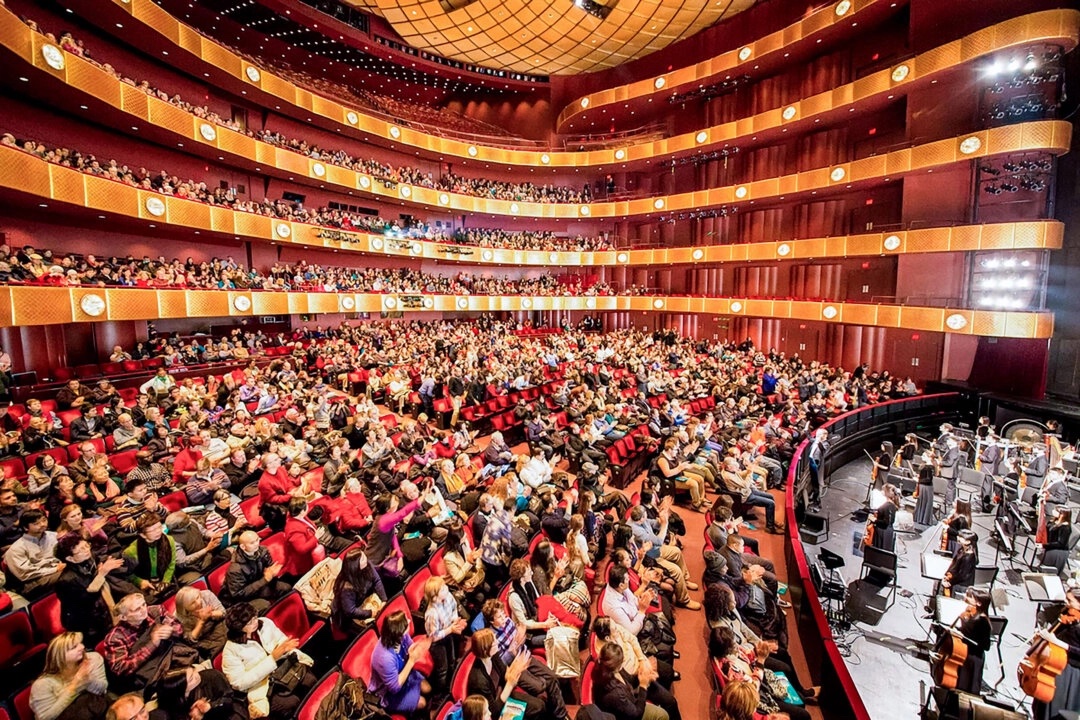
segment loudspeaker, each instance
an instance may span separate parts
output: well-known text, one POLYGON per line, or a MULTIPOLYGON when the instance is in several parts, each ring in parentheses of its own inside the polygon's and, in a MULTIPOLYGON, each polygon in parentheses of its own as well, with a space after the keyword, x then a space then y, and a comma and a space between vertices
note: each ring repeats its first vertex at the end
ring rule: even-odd
POLYGON ((799 527, 800 538, 804 543, 813 544, 818 544, 825 541, 829 535, 829 521, 828 517, 814 513, 806 513, 799 527))

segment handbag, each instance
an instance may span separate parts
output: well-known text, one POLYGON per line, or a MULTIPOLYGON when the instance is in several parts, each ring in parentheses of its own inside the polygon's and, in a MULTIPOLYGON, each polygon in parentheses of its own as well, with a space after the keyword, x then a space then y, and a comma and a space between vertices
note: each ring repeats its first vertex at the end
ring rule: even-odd
POLYGON ((307 670, 294 653, 290 653, 280 662, 268 679, 273 692, 288 693, 294 693, 299 686, 306 674, 307 670))
POLYGON ((385 602, 375 593, 371 593, 361 604, 361 609, 369 611, 372 618, 376 617, 385 605, 385 602))
POLYGON ((547 630, 544 642, 545 651, 548 667, 560 678, 578 678, 581 672, 579 646, 580 631, 570 626, 558 625, 547 630))

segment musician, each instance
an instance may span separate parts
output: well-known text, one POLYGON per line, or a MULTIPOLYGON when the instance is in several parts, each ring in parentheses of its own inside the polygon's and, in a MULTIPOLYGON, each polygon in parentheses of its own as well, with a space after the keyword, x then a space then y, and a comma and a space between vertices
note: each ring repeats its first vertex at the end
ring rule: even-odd
POLYGON ((881 442, 880 451, 874 458, 872 473, 874 481, 874 488, 879 489, 885 484, 885 480, 893 461, 893 447, 890 441, 881 442))
POLYGON ((1001 474, 1003 467, 1004 454, 999 437, 991 432, 985 439, 985 443, 979 455, 979 461, 981 464, 981 471, 986 474, 997 476, 1001 474))
POLYGON ((935 522, 934 503, 934 468, 930 463, 920 466, 916 490, 918 496, 913 519, 915 524, 927 527, 933 526, 935 522))
POLYGON ((973 530, 968 529, 957 532, 958 546, 951 563, 940 585, 940 592, 949 597, 955 597, 966 591, 968 587, 974 583, 975 571, 978 564, 978 536, 973 530))
POLYGON ((1024 493, 1024 501, 1034 505, 1035 491, 1042 487, 1049 466, 1047 460, 1045 446, 1041 445, 1034 445, 1031 450, 1026 462, 1022 462, 1021 469, 1027 478, 1027 486, 1032 491, 1024 493))
POLYGON ((873 526, 872 546, 891 552, 895 552, 895 534, 894 525, 896 514, 899 508, 900 496, 897 487, 890 483, 886 483, 882 491, 886 500, 872 512, 871 519, 873 526))
POLYGON ((968 655, 958 674, 956 689, 977 695, 981 694, 981 688, 985 655, 991 645, 992 628, 988 615, 991 597, 989 591, 981 588, 968 588, 964 595, 966 606, 958 621, 958 630, 967 646, 968 655))
POLYGON ((1070 587, 1065 594, 1065 605, 1060 618, 1060 625, 1051 636, 1048 631, 1040 631, 1040 635, 1047 639, 1053 637, 1068 647, 1068 664, 1055 679, 1055 690, 1053 698, 1048 704, 1034 700, 1032 707, 1034 720, 1050 720, 1058 716, 1061 711, 1080 711, 1080 621, 1080 589, 1070 587))
POLYGON ((959 443, 951 435, 945 439, 945 450, 940 456, 940 476, 946 480, 945 503, 947 507, 952 505, 956 497, 957 487, 960 471, 960 460, 959 443))
POLYGON ((955 503, 951 514, 943 520, 943 549, 954 555, 959 545, 958 539, 960 531, 972 528, 971 506, 968 501, 957 499, 955 503))
POLYGON ((827 430, 818 429, 815 433, 813 442, 808 453, 811 483, 809 500, 811 509, 819 508, 820 504, 820 470, 823 459, 829 447, 827 430))
POLYGON ((1068 564, 1069 547, 1072 529, 1072 514, 1070 509, 1063 507, 1058 507, 1051 523, 1047 526, 1047 541, 1043 546, 1044 553, 1041 565, 1054 567, 1060 575, 1068 564))
POLYGON ((1046 422, 1047 431, 1044 435, 1048 458, 1048 463, 1051 468, 1061 466, 1063 458, 1064 452, 1060 439, 1061 435, 1061 427, 1059 421, 1052 419, 1046 422))
POLYGON ((1057 507, 1069 503, 1069 492, 1066 481, 1066 474, 1063 468, 1059 466, 1050 468, 1039 494, 1040 498, 1046 502, 1047 507, 1046 511, 1049 517, 1055 511, 1057 507))
POLYGON ((990 418, 986 416, 982 416, 978 419, 978 423, 975 432, 976 437, 981 441, 987 440, 994 432, 994 426, 990 424, 990 418))
POLYGON ((941 457, 947 452, 947 444, 949 439, 955 440, 953 433, 953 426, 949 423, 944 423, 939 428, 940 434, 933 444, 933 448, 941 457))
POLYGON ((902 463, 911 463, 918 453, 918 436, 912 433, 905 435, 905 442, 901 447, 899 451, 899 455, 902 463))

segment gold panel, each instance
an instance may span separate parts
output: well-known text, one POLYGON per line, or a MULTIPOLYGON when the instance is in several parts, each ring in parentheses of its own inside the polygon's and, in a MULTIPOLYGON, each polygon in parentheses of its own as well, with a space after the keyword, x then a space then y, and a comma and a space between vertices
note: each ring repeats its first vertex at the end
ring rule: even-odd
POLYGON ((121 98, 122 104, 121 108, 126 112, 130 113, 140 118, 144 118, 148 117, 149 96, 133 86, 121 82, 121 98))
POLYGON ((900 319, 902 307, 893 305, 879 305, 877 315, 877 325, 883 327, 901 327, 900 319))
POLYGON ((9 288, 2 288, 0 291, 0 327, 12 326, 15 325, 14 316, 14 308, 12 299, 12 295, 9 288))
POLYGON ((260 316, 277 315, 282 315, 289 314, 290 310, 288 297, 285 293, 267 292, 251 292, 252 306, 252 314, 260 316))
POLYGON ((826 256, 831 257, 860 256, 865 256, 885 253, 882 235, 861 235, 845 238, 838 238, 838 240, 847 240, 842 245, 836 248, 836 252, 833 251, 833 247, 827 247, 826 256))
POLYGON ((233 216, 234 212, 224 208, 210 207, 210 222, 212 230, 220 232, 233 233, 235 228, 233 216))
MULTIPOLYGON (((198 128, 204 121, 197 121, 196 117, 178 107, 155 98, 151 97, 148 103, 148 121, 158 127, 166 129, 186 137, 196 138, 202 142, 209 142, 199 134, 198 128)), ((216 132, 218 126, 213 126, 216 132)), ((211 141, 209 144, 214 145, 211 141)))
MULTIPOLYGON (((46 166, 38 170, 44 170, 52 176, 52 182, 51 197, 59 201, 82 207, 88 204, 85 179, 91 177, 75 170, 56 166, 46 166)), ((100 178, 94 178, 100 181, 92 186, 98 190, 102 189, 111 190, 111 181, 108 186, 101 183, 108 182, 100 178)), ((96 196, 96 204, 100 207, 107 198, 107 194, 96 196)), ((50 193, 46 191, 43 197, 50 197, 50 193)), ((16 182, 13 187, 20 187, 16 182)))
POLYGON ((309 312, 308 305, 308 298, 307 294, 301 293, 287 293, 289 312, 291 314, 306 314, 309 312))
POLYGON ((73 309, 69 291, 61 288, 27 287, 12 287, 10 291, 12 300, 14 326, 68 323, 73 322, 73 309))
POLYGON ((267 143, 259 142, 254 139, 240 133, 218 126, 217 131, 217 147, 223 152, 231 153, 240 157, 259 160, 257 151, 261 147, 271 147, 267 143))
MULTIPOLYGON (((979 230, 979 226, 960 226, 952 229, 950 245, 947 249, 953 251, 973 251, 980 248, 982 239, 979 230)), ((931 249, 938 250, 939 248, 935 242, 931 249)))
POLYGON ((1006 316, 1005 321, 1005 329, 1004 336, 1008 337, 1029 338, 1035 336, 1036 324, 1037 315, 1030 313, 1017 313, 1009 312, 1007 313, 1001 313, 1006 316))
POLYGON ((178 290, 162 290, 157 292, 158 309, 159 317, 166 318, 173 318, 188 317, 188 304, 186 295, 186 291, 178 290))
POLYGON ((228 311, 230 316, 249 316, 253 315, 253 306, 252 297, 253 293, 248 291, 229 291, 227 294, 227 301, 228 311), (237 307, 238 298, 245 298, 248 302, 248 310, 242 310, 237 307))
MULTIPOLYGON (((128 217, 140 217, 143 207, 140 203, 140 191, 115 181, 88 175, 84 177, 86 197, 85 206, 113 214, 128 217)), ((162 217, 157 219, 164 223, 166 218, 162 217)), ((157 195, 164 200, 164 196, 157 195)))
POLYGON ((338 294, 330 293, 307 293, 308 312, 324 314, 327 313, 335 313, 340 311, 339 306, 338 294))
POLYGON ((104 289, 108 310, 108 320, 130 320, 151 319, 157 317, 158 305, 157 291, 131 288, 119 289, 104 289))
POLYGON ((177 198, 169 198, 167 203, 169 223, 186 227, 200 229, 209 229, 211 222, 211 207, 203 203, 181 200, 177 198))
POLYGON ((272 236, 272 222, 271 218, 266 217, 245 212, 234 212, 233 217, 235 233, 242 237, 250 237, 266 239, 272 236))
MULTIPOLYGON (((116 107, 121 107, 121 83, 104 73, 91 63, 75 56, 68 55, 67 81, 70 86, 81 89, 88 94, 116 107)), ((0 30, 0 38, 5 37, 0 30)), ((3 44, 7 45, 7 41, 3 40, 3 44)), ((7 15, 0 12, 0 16, 7 15)))
POLYGON ((983 311, 977 311, 973 313, 973 318, 970 325, 971 334, 981 336, 1004 336, 1006 331, 1006 319, 1004 313, 999 313, 983 311))
POLYGON ((943 331, 944 325, 945 310, 936 308, 926 308, 903 306, 901 310, 901 326, 910 329, 921 329, 931 331, 943 331))
MULTIPOLYGON (((19 150, 5 146, 0 146, 0 179, 6 187, 19 189, 24 192, 44 198, 51 197, 50 169, 40 160, 34 156, 19 150)), ((68 171, 74 174, 79 174, 74 171, 68 171)))
POLYGON ((849 324, 871 326, 876 325, 877 321, 878 306, 874 305, 846 303, 842 305, 841 315, 844 323, 849 324))
POLYGON ((204 291, 186 291, 187 301, 187 311, 188 317, 223 317, 231 315, 232 308, 230 304, 230 292, 204 291))
POLYGON ((821 311, 823 304, 818 302, 800 301, 792 301, 790 308, 790 317, 794 319, 811 320, 822 320, 821 311))
POLYGON ((770 300, 764 300, 748 299, 743 302, 743 309, 739 314, 748 316, 769 317, 773 317, 774 307, 774 302, 770 300))

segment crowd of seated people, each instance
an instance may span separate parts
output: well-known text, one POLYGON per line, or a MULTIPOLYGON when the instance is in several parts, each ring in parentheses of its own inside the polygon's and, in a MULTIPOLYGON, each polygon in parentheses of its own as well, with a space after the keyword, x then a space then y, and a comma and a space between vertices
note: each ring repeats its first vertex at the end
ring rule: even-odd
MULTIPOLYGON (((135 168, 114 160, 100 160, 93 155, 66 148, 51 148, 39 142, 17 138, 9 132, 0 136, 0 144, 19 149, 46 161, 142 189, 261 215, 353 231, 369 232, 388 236, 516 249, 549 250, 593 250, 610 249, 610 242, 597 238, 560 238, 551 233, 522 231, 516 232, 489 229, 464 231, 454 234, 419 220, 404 224, 399 220, 386 220, 378 216, 350 212, 334 208, 305 208, 295 203, 267 198, 261 201, 241 200, 230 188, 211 188, 204 182, 191 179, 182 179, 165 171, 153 172, 144 167, 135 168)), ((392 171, 386 168, 394 178, 413 172, 406 168, 392 171)), ((500 192, 519 192, 508 186, 501 186, 500 192)), ((547 192, 552 189, 530 187, 529 191, 547 192)))
POLYGON ((436 275, 408 268, 369 268, 331 267, 301 262, 295 265, 276 263, 264 273, 240 267, 231 257, 201 262, 144 258, 98 258, 94 256, 58 255, 49 250, 39 250, 29 245, 14 253, 6 246, 0 245, 0 282, 58 286, 104 286, 150 288, 216 289, 246 289, 272 291, 396 293, 483 295, 599 296, 616 294, 610 285, 590 277, 548 274, 515 280, 463 272, 452 275, 436 275))
MULTIPOLYGON (((670 688, 678 679, 672 613, 702 609, 690 594, 704 587, 711 653, 721 660, 729 687, 745 682, 757 696, 757 710, 809 717, 782 689, 813 702, 817 689, 801 684, 787 656, 782 593, 769 559, 747 552, 755 546, 734 512, 756 512, 722 484, 725 471, 744 474, 757 492, 780 486, 794 446, 832 413, 885 398, 896 388, 888 374, 845 370, 743 345, 698 341, 663 332, 517 334, 514 327, 485 316, 472 323, 366 323, 313 333, 288 356, 221 377, 176 383, 163 367, 128 404, 72 383, 56 396, 56 407, 78 408, 85 425, 75 461, 38 454, 32 478, 11 477, 0 483, 0 546, 5 554, 5 595, 16 606, 56 593, 64 633, 51 640, 43 673, 29 691, 39 717, 98 718, 115 695, 110 717, 136 718, 151 697, 172 717, 196 719, 219 700, 241 716, 292 718, 306 692, 339 657, 304 646, 277 610, 297 592, 310 613, 326 617, 345 640, 374 628, 379 639, 365 653, 363 679, 387 711, 408 715, 441 706, 458 668, 470 663, 464 689, 496 710, 514 700, 529 717, 568 717, 553 659, 591 646, 592 702, 623 720, 681 719, 670 688), (528 450, 516 451, 498 431, 484 448, 461 416, 465 409, 505 396, 527 430, 528 450), (669 465, 653 461, 635 502, 610 484, 609 449, 629 438, 669 465), (710 513, 706 575, 691 579, 678 544, 685 509, 710 513), (120 473, 121 447, 135 452, 134 464, 120 473), (418 591, 407 590, 425 566, 431 574, 418 591), (413 626, 408 610, 424 616, 423 632, 413 626), (101 424, 91 414, 104 399, 101 424), (406 596, 426 598, 414 608, 406 596)), ((55 427, 55 413, 34 399, 17 425, 55 427)))
POLYGON ((491 228, 462 228, 454 233, 452 240, 457 243, 488 248, 497 248, 517 250, 564 251, 586 252, 610 250, 614 249, 614 243, 607 237, 584 237, 580 235, 573 237, 563 237, 548 231, 514 231, 491 228))

